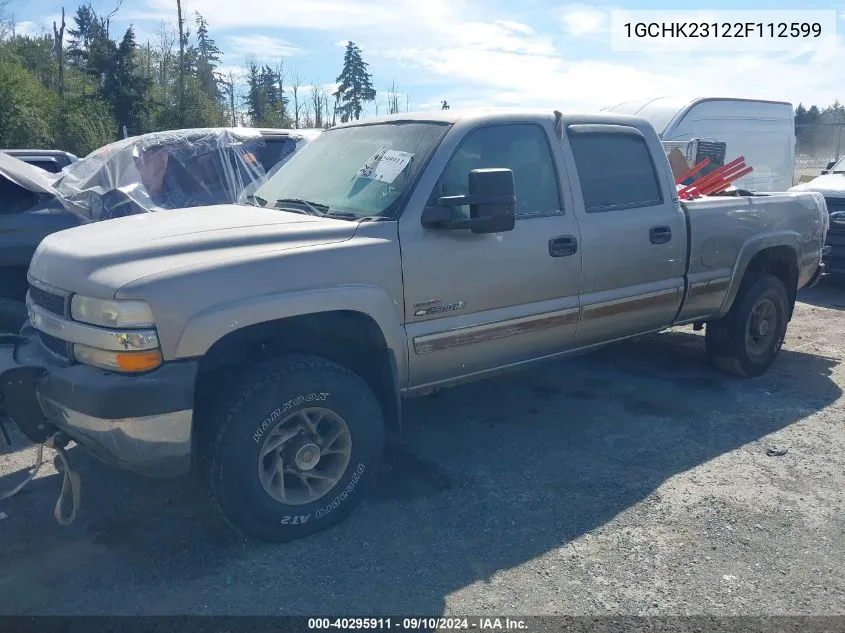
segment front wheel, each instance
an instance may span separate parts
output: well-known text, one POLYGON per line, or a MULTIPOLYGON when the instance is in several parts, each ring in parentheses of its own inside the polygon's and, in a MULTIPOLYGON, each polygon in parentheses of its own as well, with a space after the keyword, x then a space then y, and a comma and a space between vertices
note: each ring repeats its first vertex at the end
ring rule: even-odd
POLYGON ((375 394, 361 378, 334 362, 315 356, 288 356, 264 363, 249 370, 232 396, 225 398, 211 429, 200 442, 200 467, 213 501, 227 521, 245 536, 263 541, 282 542, 305 536, 326 529, 350 513, 372 484, 384 447, 384 418, 375 394))
POLYGON ((759 376, 766 372, 779 353, 785 338, 788 320, 788 296, 786 287, 780 279, 771 275, 764 275, 743 284, 729 313, 721 319, 707 324, 705 341, 708 355, 715 366, 725 372, 747 378, 759 376))

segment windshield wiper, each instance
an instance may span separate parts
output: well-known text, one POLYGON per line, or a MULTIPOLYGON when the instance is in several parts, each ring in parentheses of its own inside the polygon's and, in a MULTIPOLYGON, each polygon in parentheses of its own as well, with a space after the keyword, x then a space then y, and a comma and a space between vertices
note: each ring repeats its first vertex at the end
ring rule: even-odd
POLYGON ((362 216, 349 212, 326 212, 323 217, 339 219, 361 221, 382 221, 389 220, 389 218, 382 216, 362 216))
POLYGON ((259 206, 263 207, 267 205, 267 201, 259 196, 252 194, 247 195, 245 199, 253 206, 259 206))
POLYGON ((295 198, 283 198, 276 200, 274 206, 276 209, 285 210, 319 216, 325 216, 329 210, 329 205, 313 202, 307 200, 295 198), (304 209, 291 208, 287 205, 296 205, 304 209))

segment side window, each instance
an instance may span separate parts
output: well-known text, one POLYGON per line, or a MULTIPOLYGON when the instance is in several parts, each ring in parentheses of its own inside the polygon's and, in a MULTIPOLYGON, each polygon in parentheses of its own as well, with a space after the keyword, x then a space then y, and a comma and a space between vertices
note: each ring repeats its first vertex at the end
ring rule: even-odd
POLYGON ((655 166, 644 138, 630 134, 605 133, 575 133, 569 137, 587 212, 617 210, 657 205, 663 202, 655 166))
MULTIPOLYGON (((554 162, 546 134, 540 126, 532 124, 503 124, 483 127, 472 131, 466 136, 450 159, 431 195, 428 203, 433 206, 441 196, 468 195, 468 180, 470 170, 484 168, 507 168, 513 170, 516 198, 516 217, 526 217, 562 212, 554 162)), ((469 206, 461 206, 453 209, 458 216, 469 217, 469 206)))

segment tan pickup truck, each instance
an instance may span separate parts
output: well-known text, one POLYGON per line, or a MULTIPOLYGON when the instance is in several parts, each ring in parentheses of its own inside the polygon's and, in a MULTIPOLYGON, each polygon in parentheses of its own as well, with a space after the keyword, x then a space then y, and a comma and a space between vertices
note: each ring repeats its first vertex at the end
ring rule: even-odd
POLYGON ((822 195, 813 192, 711 198, 680 204, 660 138, 644 119, 619 115, 565 115, 551 111, 444 113, 384 117, 332 128, 308 145, 242 204, 147 214, 62 231, 43 240, 29 267, 28 325, 0 346, 0 381, 6 413, 33 441, 78 442, 113 465, 156 477, 184 473, 195 465, 223 516, 244 535, 278 542, 322 530, 348 514, 372 484, 387 432, 400 426, 402 398, 677 325, 706 325, 706 348, 718 368, 749 378, 765 372, 780 352, 798 289, 819 279, 828 216, 822 195))

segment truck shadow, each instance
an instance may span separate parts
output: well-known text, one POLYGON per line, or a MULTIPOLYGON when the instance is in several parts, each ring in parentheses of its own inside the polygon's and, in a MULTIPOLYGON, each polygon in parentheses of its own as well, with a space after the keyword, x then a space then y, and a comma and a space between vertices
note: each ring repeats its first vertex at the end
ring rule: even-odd
POLYGON ((816 287, 800 291, 798 297, 799 301, 817 307, 845 310, 845 284, 842 280, 832 279, 828 276, 825 276, 816 287))
MULTIPOLYGON (((304 614, 443 613, 448 595, 543 555, 599 527, 654 494, 667 479, 791 425, 837 400, 842 392, 829 377, 837 361, 786 349, 768 375, 752 380, 731 379, 708 368, 700 336, 687 331, 671 331, 524 372, 448 390, 437 396, 406 402, 404 441, 389 448, 377 485, 368 500, 346 520, 330 530, 299 541, 277 546, 244 542, 213 515, 194 481, 150 481, 108 469, 75 449, 71 456, 83 479, 83 506, 76 523, 65 528, 54 523, 50 513, 60 484, 56 475, 38 479, 26 492, 0 506, 10 517, 0 523, 0 613, 167 613, 304 614)), ((0 480, 7 489, 13 476, 0 480)))

